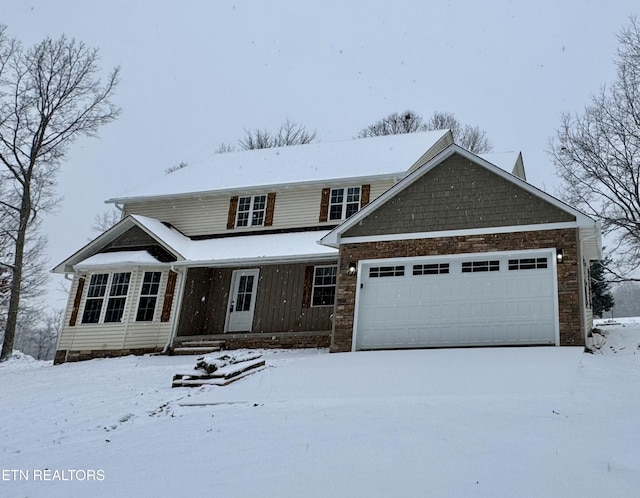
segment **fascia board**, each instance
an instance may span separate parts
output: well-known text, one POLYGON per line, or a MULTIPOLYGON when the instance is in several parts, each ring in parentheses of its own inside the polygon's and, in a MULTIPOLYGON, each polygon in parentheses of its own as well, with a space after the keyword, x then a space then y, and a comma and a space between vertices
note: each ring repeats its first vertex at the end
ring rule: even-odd
POLYGON ((270 184, 254 185, 221 189, 150 196, 122 197, 106 199, 105 203, 112 204, 125 204, 127 203, 189 198, 198 197, 213 197, 218 196, 248 193, 272 191, 279 191, 302 187, 325 186, 373 182, 380 180, 396 179, 404 177, 408 172, 405 170, 376 175, 346 177, 290 183, 270 184))
POLYGON ((332 247, 338 247, 342 233, 354 226, 376 209, 385 203, 398 193, 406 188, 422 176, 451 156, 456 153, 475 163, 480 165, 522 188, 533 195, 539 197, 562 210, 568 212, 576 217, 577 225, 581 227, 590 227, 595 226, 595 221, 583 213, 554 197, 494 165, 469 151, 453 143, 424 165, 408 175, 350 218, 341 224, 320 240, 320 244, 332 247))

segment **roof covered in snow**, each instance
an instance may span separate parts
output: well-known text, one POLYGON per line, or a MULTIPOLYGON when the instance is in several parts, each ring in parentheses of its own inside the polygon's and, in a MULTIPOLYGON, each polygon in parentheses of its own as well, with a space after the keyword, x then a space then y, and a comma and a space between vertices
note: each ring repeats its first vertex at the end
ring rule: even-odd
POLYGON ((158 197, 200 193, 221 190, 248 189, 258 187, 388 175, 404 173, 429 150, 440 141, 450 138, 449 130, 383 136, 361 139, 224 153, 216 154, 205 162, 187 166, 122 196, 110 199, 106 202, 123 202, 139 198, 158 197))
POLYGON ((101 253, 91 256, 75 265, 77 269, 101 267, 108 267, 116 264, 132 266, 157 264, 158 260, 146 251, 141 250, 139 251, 125 251, 101 253))
POLYGON ((337 259, 337 249, 319 245, 318 241, 329 233, 328 231, 311 231, 271 234, 257 234, 200 240, 192 240, 174 229, 153 218, 137 215, 133 215, 126 218, 56 267, 53 271, 61 273, 92 268, 100 268, 126 266, 143 266, 151 264, 160 264, 157 259, 145 251, 115 251, 104 253, 98 252, 106 245, 125 231, 136 225, 143 229, 178 259, 173 265, 196 266, 200 265, 217 266, 270 263, 285 261, 316 261, 337 259))

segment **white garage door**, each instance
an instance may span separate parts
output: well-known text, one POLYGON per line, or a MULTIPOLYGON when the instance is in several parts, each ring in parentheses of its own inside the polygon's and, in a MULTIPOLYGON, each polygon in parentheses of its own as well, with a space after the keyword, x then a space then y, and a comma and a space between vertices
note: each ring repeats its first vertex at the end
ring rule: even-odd
POLYGON ((485 345, 531 345, 556 344, 558 324, 554 252, 549 250, 544 251, 457 255, 438 257, 372 260, 361 263, 358 279, 354 349, 472 346, 485 345))

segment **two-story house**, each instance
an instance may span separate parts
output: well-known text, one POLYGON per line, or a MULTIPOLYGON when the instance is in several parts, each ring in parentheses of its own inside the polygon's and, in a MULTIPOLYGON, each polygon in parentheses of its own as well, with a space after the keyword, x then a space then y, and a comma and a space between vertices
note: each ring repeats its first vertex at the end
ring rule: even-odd
POLYGON ((450 131, 439 131, 219 154, 205 164, 185 167, 128 195, 108 200, 122 210, 124 219, 53 269, 74 276, 55 362, 167 350, 183 342, 222 339, 227 347, 304 347, 331 346, 332 351, 385 348, 529 344, 583 344, 591 326, 586 267, 600 255, 599 230, 594 220, 526 183, 521 156, 511 154, 479 157, 454 145, 450 131))

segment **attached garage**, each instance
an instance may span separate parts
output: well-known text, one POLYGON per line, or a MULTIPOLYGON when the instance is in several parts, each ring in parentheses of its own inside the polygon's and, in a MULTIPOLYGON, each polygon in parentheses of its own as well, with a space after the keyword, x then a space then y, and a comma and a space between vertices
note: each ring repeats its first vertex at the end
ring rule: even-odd
POLYGON ((369 260, 360 263, 356 300, 357 315, 354 321, 354 334, 353 349, 358 350, 428 347, 482 346, 489 345, 553 345, 558 343, 558 319, 555 256, 555 249, 537 251, 480 253, 448 256, 369 260))
POLYGON ((601 258, 600 227, 594 220, 550 195, 528 184, 523 175, 515 176, 454 144, 426 163, 416 169, 324 237, 320 243, 340 249, 331 352, 364 350, 433 347, 551 345, 585 346, 592 324, 588 270, 590 261, 601 258))

